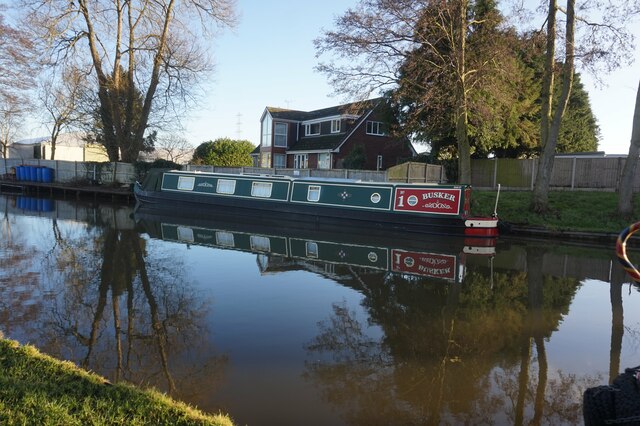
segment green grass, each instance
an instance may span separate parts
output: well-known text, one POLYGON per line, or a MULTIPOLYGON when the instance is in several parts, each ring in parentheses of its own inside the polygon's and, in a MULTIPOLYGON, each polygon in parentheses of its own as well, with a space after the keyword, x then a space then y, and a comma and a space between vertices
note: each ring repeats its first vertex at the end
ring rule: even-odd
MULTIPOLYGON (((631 223, 617 216, 617 194, 613 192, 559 191, 550 192, 549 197, 550 211, 544 215, 535 214, 529 210, 532 193, 528 191, 501 191, 497 211, 500 219, 513 224, 544 228, 555 231, 573 231, 618 233, 631 223)), ((473 190, 471 210, 475 214, 491 214, 494 210, 496 191, 489 191, 473 190)), ((634 211, 640 212, 640 197, 635 197, 634 202, 634 211)))
POLYGON ((17 342, 4 339, 0 337, 0 425, 24 425, 28 424, 51 425, 203 425, 232 426, 231 420, 225 415, 207 415, 183 403, 175 401, 161 393, 151 390, 142 390, 127 384, 110 384, 98 375, 84 371, 71 363, 57 360, 41 353, 31 346, 21 346, 17 342))

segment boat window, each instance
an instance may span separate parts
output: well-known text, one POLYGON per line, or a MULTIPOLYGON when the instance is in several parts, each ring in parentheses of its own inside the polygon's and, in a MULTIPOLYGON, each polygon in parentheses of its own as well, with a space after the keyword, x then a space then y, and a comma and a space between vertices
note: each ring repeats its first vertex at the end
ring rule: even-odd
POLYGON ((268 182, 253 182, 252 184, 251 195, 256 197, 260 197, 267 198, 271 197, 272 183, 268 182))
POLYGON ((306 256, 310 258, 318 258, 318 246, 316 242, 310 241, 305 242, 306 248, 306 256))
POLYGON ((192 191, 194 187, 195 179, 195 177, 191 176, 179 176, 178 180, 177 189, 181 190, 192 191))
POLYGON ((219 179, 217 182, 216 192, 218 193, 227 194, 234 194, 235 190, 236 180, 219 179))
POLYGON ((255 251, 270 252, 270 238, 263 236, 251 235, 250 238, 251 249, 255 251))
POLYGON ((216 234, 216 241, 217 245, 229 247, 234 247, 234 237, 233 233, 222 231, 217 231, 216 234))
POLYGON ((308 187, 308 191, 307 200, 315 202, 319 201, 320 195, 321 187, 316 185, 311 185, 308 187))
POLYGON ((193 230, 192 228, 179 226, 178 228, 177 226, 177 234, 178 240, 183 241, 190 242, 194 242, 194 237, 193 230))
POLYGON ((380 194, 378 193, 373 193, 370 198, 372 203, 376 204, 380 202, 381 198, 380 194))

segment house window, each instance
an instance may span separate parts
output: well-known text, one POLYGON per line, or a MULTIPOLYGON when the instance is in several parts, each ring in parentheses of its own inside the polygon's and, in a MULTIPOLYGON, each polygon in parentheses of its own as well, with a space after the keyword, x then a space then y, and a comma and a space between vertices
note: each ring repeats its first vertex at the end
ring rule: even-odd
POLYGON ((272 183, 268 182, 253 182, 252 184, 251 195, 255 197, 267 198, 271 197, 272 187, 272 183))
POLYGON ((309 201, 315 202, 319 201, 321 188, 320 186, 312 185, 311 184, 308 188, 308 192, 307 199, 309 201))
POLYGON ((284 154, 274 154, 273 156, 273 160, 274 162, 273 167, 280 168, 285 168, 286 166, 286 155, 284 154))
POLYGON ((367 121, 366 126, 366 133, 370 135, 375 135, 382 136, 386 135, 384 123, 375 121, 367 121))
POLYGON ((310 124, 305 124, 305 136, 319 135, 320 134, 320 130, 321 128, 320 123, 314 123, 310 124))
POLYGON ((308 154, 296 154, 294 158, 294 168, 298 169, 307 168, 308 166, 308 154))
POLYGON ((329 153, 321 153, 319 154, 318 155, 318 169, 330 169, 331 167, 331 154, 329 153))
POLYGON ((178 178, 177 189, 180 189, 178 190, 192 191, 194 187, 195 179, 194 177, 189 177, 181 176, 178 178))
POLYGON ((272 142, 272 121, 271 117, 268 113, 262 123, 261 138, 261 145, 266 147, 271 146, 272 142))
POLYGON ((383 166, 383 157, 382 155, 378 155, 377 158, 377 170, 381 170, 383 166))
POLYGON ((287 147, 287 129, 288 127, 286 123, 275 123, 274 140, 274 146, 281 147, 287 147))
POLYGON ((341 123, 340 119, 333 119, 335 120, 331 120, 331 133, 339 133, 341 129, 341 123))
POLYGON ((217 182, 216 192, 218 193, 225 194, 234 194, 236 181, 235 180, 219 179, 217 182))

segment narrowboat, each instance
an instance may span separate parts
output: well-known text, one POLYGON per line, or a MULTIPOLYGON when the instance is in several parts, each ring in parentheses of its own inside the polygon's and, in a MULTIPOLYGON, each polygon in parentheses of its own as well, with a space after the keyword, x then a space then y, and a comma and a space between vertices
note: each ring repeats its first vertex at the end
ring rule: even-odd
POLYGON ((375 231, 381 229, 401 230, 423 234, 454 235, 492 238, 498 236, 498 219, 496 214, 489 217, 470 217, 470 203, 471 187, 467 185, 438 185, 383 182, 367 182, 345 179, 305 178, 277 175, 213 173, 207 172, 167 170, 151 170, 141 183, 135 182, 134 191, 138 206, 170 213, 190 213, 203 217, 222 210, 236 217, 252 218, 258 215, 270 215, 282 225, 297 221, 309 224, 319 220, 337 220, 343 228, 355 227, 375 231))
POLYGON ((260 265, 275 264, 300 264, 314 263, 328 265, 342 265, 405 275, 439 279, 451 282, 461 282, 464 277, 466 262, 469 256, 484 257, 496 255, 495 245, 485 243, 496 239, 444 238, 418 242, 399 234, 382 236, 352 232, 329 232, 300 228, 266 226, 229 219, 206 219, 196 220, 179 216, 165 216, 151 213, 144 209, 136 210, 134 217, 138 229, 153 238, 183 244, 246 252, 262 256, 260 265), (482 244, 475 247, 474 242, 482 244))

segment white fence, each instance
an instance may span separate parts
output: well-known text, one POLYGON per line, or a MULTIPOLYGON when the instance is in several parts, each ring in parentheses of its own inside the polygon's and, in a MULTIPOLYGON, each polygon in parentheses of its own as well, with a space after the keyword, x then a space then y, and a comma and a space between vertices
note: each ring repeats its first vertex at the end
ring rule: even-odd
POLYGON ((56 160, 20 159, 0 159, 0 176, 15 175, 17 166, 41 166, 53 169, 53 182, 65 183, 82 182, 91 182, 105 184, 132 184, 137 178, 134 166, 128 163, 114 162, 110 163, 82 162, 56 160))

